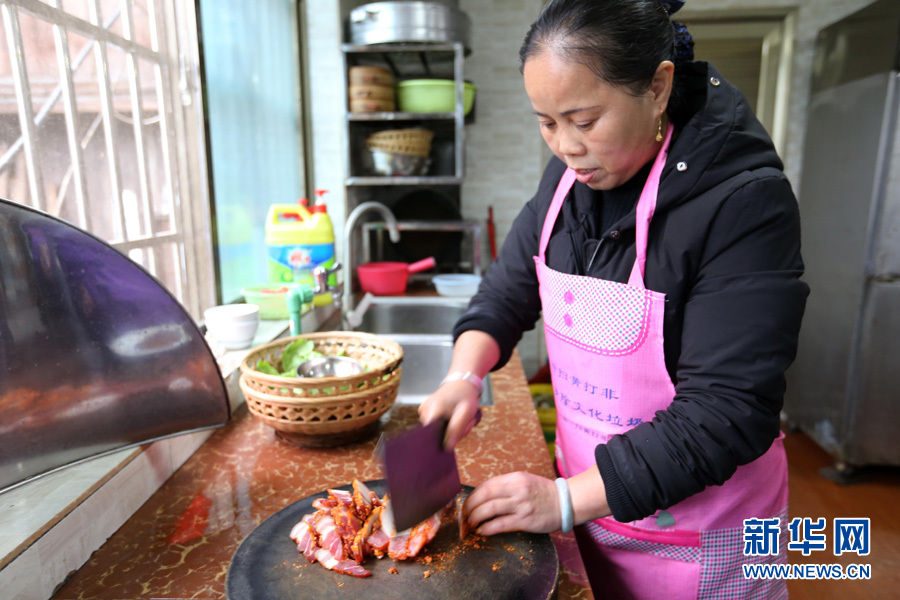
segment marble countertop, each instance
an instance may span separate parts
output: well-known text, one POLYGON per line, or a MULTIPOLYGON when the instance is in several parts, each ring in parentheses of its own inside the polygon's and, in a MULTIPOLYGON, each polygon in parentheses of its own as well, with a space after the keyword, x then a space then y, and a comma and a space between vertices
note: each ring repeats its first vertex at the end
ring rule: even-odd
MULTIPOLYGON (((382 478, 380 466, 372 457, 376 438, 333 449, 307 449, 291 446, 276 438, 273 430, 251 416, 245 405, 239 406, 230 424, 216 431, 52 597, 57 600, 180 598, 225 599, 225 582, 230 559, 242 541, 269 516, 296 501, 327 488, 348 484, 355 478, 362 480, 382 478)), ((490 477, 513 471, 526 471, 548 477, 555 475, 517 354, 509 363, 492 376, 495 393, 495 405, 483 407, 483 421, 456 448, 462 483, 475 486, 490 477)), ((593 598, 572 535, 553 534, 562 562, 559 598, 593 598)), ((395 406, 384 418, 383 430, 389 432, 411 427, 418 421, 415 406, 395 406)))

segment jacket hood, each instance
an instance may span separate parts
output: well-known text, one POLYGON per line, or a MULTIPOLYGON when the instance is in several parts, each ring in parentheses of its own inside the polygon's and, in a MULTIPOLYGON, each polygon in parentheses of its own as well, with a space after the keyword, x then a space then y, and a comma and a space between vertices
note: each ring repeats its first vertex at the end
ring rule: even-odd
POLYGON ((783 165, 768 134, 756 117, 742 92, 726 81, 713 66, 705 62, 693 62, 680 67, 678 76, 684 77, 688 95, 696 99, 695 110, 671 145, 661 179, 657 210, 662 210, 682 203, 743 172, 768 167, 783 169, 783 165))

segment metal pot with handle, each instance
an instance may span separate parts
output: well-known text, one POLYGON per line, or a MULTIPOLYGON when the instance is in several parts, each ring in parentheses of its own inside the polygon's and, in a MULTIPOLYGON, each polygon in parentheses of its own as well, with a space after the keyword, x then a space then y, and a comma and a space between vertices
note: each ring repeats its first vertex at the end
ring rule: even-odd
POLYGON ((411 1, 387 1, 365 4, 352 10, 350 16, 350 31, 351 43, 360 45, 401 42, 430 42, 434 43, 461 42, 467 54, 471 50, 470 41, 470 32, 471 22, 468 16, 453 6, 437 2, 411 1))

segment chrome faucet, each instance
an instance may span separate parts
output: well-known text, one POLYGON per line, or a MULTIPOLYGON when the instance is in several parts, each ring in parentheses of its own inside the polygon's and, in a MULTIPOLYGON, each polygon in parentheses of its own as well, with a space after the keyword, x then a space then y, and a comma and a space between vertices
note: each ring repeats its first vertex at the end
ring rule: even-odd
POLYGON ((397 221, 393 213, 384 205, 375 201, 368 201, 360 204, 349 214, 345 225, 343 235, 343 258, 347 267, 343 270, 343 316, 345 321, 353 309, 352 278, 355 270, 355 266, 352 254, 352 236, 357 221, 365 213, 371 210, 378 212, 385 220, 391 242, 398 243, 400 236, 397 221))
POLYGON ((314 286, 313 291, 314 295, 318 295, 326 293, 330 293, 335 304, 341 305, 343 290, 341 286, 332 286, 328 281, 329 277, 343 268, 340 262, 336 262, 329 268, 320 265, 313 270, 313 276, 314 286))
POLYGON ((335 305, 340 308, 343 291, 341 287, 329 285, 328 279, 331 275, 337 273, 342 267, 341 263, 335 262, 332 267, 318 266, 313 270, 313 286, 303 283, 291 286, 286 297, 286 302, 291 325, 291 335, 300 335, 302 331, 301 322, 302 308, 303 304, 312 304, 316 295, 330 293, 335 305))

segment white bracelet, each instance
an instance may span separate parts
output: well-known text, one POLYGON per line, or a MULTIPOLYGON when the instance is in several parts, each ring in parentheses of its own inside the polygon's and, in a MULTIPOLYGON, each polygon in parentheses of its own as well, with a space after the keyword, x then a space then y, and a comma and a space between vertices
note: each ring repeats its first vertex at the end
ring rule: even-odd
POLYGON ((464 380, 476 386, 479 395, 481 395, 483 387, 483 382, 481 377, 470 371, 463 372, 459 371, 453 371, 444 378, 440 383, 440 385, 450 382, 460 380, 464 380))
POLYGON ((574 518, 573 506, 566 478, 560 477, 555 480, 557 488, 559 499, 561 515, 561 532, 566 533, 571 532, 573 528, 574 518))

